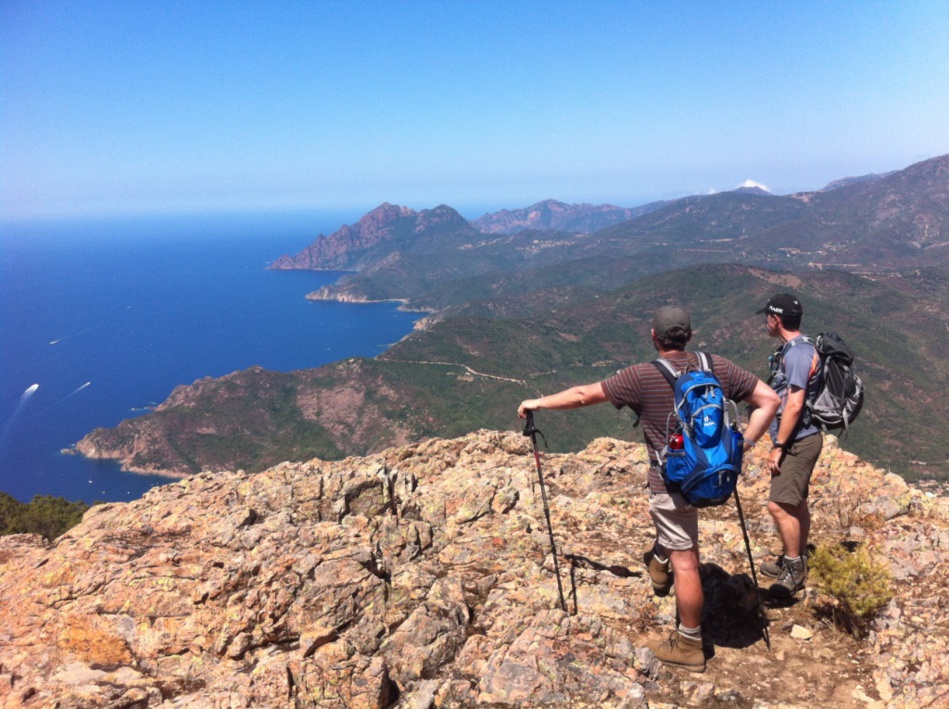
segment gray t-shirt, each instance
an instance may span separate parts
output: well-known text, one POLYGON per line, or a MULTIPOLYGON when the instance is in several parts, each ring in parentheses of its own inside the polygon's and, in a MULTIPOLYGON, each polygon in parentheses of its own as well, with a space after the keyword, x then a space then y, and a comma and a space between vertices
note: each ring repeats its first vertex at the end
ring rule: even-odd
MULTIPOLYGON (((788 388, 793 387, 806 390, 806 401, 813 401, 819 392, 823 376, 822 365, 814 345, 804 339, 804 336, 797 336, 784 345, 781 357, 782 362, 770 385, 782 400, 777 415, 771 424, 770 433, 772 440, 776 441, 780 418, 787 400, 788 388)), ((792 437, 793 442, 818 432, 820 427, 812 424, 805 426, 799 424, 792 437)), ((802 419, 807 420, 808 416, 802 414, 802 419)))

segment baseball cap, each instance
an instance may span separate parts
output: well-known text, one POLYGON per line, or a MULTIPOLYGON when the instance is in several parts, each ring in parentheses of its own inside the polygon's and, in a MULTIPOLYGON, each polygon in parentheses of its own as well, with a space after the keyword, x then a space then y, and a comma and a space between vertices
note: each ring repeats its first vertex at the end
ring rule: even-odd
POLYGON ((662 306, 657 311, 654 317, 652 329, 655 331, 656 335, 664 336, 675 328, 678 328, 686 334, 691 334, 691 323, 689 315, 681 308, 674 306, 662 306))
POLYGON ((803 313, 803 309, 798 298, 788 293, 781 293, 773 296, 769 299, 764 307, 756 311, 756 315, 764 313, 794 317, 800 317, 803 313))

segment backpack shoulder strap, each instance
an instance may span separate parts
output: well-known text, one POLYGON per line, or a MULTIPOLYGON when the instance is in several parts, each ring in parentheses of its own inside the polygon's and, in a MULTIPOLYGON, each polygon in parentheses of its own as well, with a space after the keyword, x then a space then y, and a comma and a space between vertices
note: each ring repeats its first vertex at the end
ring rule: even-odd
MULTIPOLYGON (((777 373, 783 369, 784 358, 788 350, 801 343, 807 343, 813 345, 818 356, 820 352, 816 342, 810 337, 806 335, 800 335, 779 346, 769 359, 769 366, 770 374, 766 384, 771 385, 774 380, 777 373)), ((813 364, 809 377, 813 375, 813 364)))
POLYGON ((664 377, 674 390, 676 381, 680 375, 680 373, 669 361, 662 357, 660 357, 653 361, 652 363, 664 377))
MULTIPOLYGON (((669 384, 674 388, 676 381, 682 374, 666 359, 661 357, 651 362, 663 375, 669 384)), ((698 360, 698 371, 708 372, 714 374, 713 364, 710 356, 703 352, 696 352, 698 360)))
POLYGON ((696 354, 698 358, 700 371, 705 371, 714 374, 714 370, 711 357, 704 352, 698 351, 696 354))
POLYGON ((807 335, 799 335, 786 343, 782 348, 782 351, 792 347, 798 344, 805 343, 810 344, 816 348, 818 347, 814 339, 807 335))

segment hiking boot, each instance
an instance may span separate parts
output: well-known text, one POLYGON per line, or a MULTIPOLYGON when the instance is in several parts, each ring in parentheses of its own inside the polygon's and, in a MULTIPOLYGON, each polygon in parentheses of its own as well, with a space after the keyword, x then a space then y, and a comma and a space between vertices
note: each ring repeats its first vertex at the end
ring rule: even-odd
POLYGON ((647 643, 647 647, 654 652, 657 658, 664 664, 683 668, 693 672, 704 672, 706 668, 705 657, 701 640, 692 639, 682 635, 677 630, 673 630, 667 639, 660 641, 654 641, 647 643))
MULTIPOLYGON (((776 579, 780 577, 783 566, 785 555, 782 554, 773 561, 766 561, 761 564, 759 568, 759 571, 761 575, 769 578, 776 579)), ((808 555, 806 553, 801 555, 806 567, 808 555)))
POLYGON ((804 588, 806 576, 806 566, 803 558, 791 563, 786 559, 782 559, 782 570, 776 581, 769 589, 770 594, 776 596, 792 596, 798 591, 804 588))
POLYGON ((669 559, 661 562, 657 557, 655 551, 655 546, 653 545, 643 554, 643 559, 648 571, 652 584, 654 592, 657 596, 666 596, 669 592, 673 583, 672 579, 671 566, 669 559))

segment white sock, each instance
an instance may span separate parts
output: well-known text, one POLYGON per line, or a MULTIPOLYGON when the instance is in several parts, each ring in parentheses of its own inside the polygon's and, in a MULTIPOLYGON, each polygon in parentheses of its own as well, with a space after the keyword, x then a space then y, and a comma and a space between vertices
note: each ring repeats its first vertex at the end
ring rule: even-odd
POLYGON ((680 624, 678 627, 678 633, 683 636, 693 640, 700 641, 702 637, 701 634, 701 627, 692 628, 688 628, 680 624))

